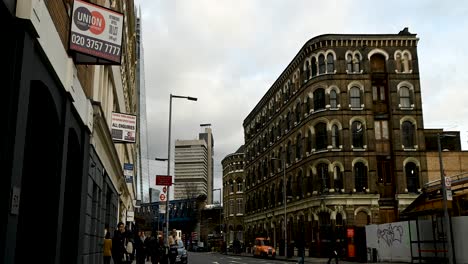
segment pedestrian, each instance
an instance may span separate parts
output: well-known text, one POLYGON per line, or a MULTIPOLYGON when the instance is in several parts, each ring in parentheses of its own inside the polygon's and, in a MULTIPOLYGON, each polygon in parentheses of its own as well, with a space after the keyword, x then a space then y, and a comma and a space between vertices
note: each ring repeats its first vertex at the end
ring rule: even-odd
POLYGON ((104 264, 110 264, 112 254, 111 249, 112 251, 112 240, 110 237, 110 233, 111 232, 107 231, 105 237, 103 245, 103 252, 104 264))
POLYGON ((169 253, 169 258, 170 264, 175 264, 176 258, 178 254, 178 252, 177 248, 178 248, 176 236, 177 236, 177 233, 173 231, 171 235, 168 237, 169 253))
POLYGON ((154 232, 153 232, 147 246, 147 252, 151 259, 151 263, 154 264, 158 264, 159 262, 160 251, 159 247, 160 247, 159 243, 158 238, 154 236, 154 232))
POLYGON ((134 247, 136 259, 136 263, 139 264, 145 264, 146 252, 145 246, 144 243, 145 239, 144 232, 140 231, 138 231, 137 234, 134 239, 134 247))
POLYGON ((113 262, 116 264, 122 264, 125 259, 126 254, 125 243, 126 242, 125 227, 123 223, 119 222, 117 226, 118 228, 119 229, 115 230, 114 235, 112 239, 112 250, 111 248, 113 262))
POLYGON ((150 247, 151 239, 155 238, 154 237, 154 233, 150 232, 147 232, 145 238, 146 236, 144 243, 145 249, 146 261, 149 262, 150 260, 151 255, 150 251, 150 247))
POLYGON ((336 264, 340 263, 338 261, 338 246, 336 242, 335 238, 332 238, 330 242, 329 254, 329 258, 327 263, 330 264, 333 258, 335 259, 336 263, 336 264))
POLYGON ((159 253, 160 264, 168 264, 168 248, 164 243, 163 237, 159 237, 159 249, 160 255, 159 253))

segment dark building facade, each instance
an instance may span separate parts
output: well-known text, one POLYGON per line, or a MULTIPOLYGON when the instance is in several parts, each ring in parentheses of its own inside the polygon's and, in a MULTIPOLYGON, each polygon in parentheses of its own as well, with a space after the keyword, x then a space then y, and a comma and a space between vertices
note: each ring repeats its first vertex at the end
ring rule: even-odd
POLYGON ((418 38, 406 29, 397 34, 322 35, 311 39, 305 44, 244 121, 245 143, 245 163, 244 172, 246 176, 245 195, 246 202, 244 220, 247 241, 252 241, 257 235, 269 236, 277 246, 284 243, 286 220, 287 243, 292 245, 299 240, 305 240, 308 251, 313 257, 322 255, 331 239, 339 239, 343 244, 356 243, 358 247, 347 253, 365 258, 364 225, 371 223, 386 223, 398 219, 398 213, 408 205, 417 195, 423 182, 427 181, 427 170, 417 48, 418 38), (286 206, 282 201, 286 194, 286 206), (348 239, 346 234, 354 236, 348 239))
POLYGON ((243 220, 245 207, 244 192, 245 181, 244 166, 244 148, 242 145, 236 152, 228 155, 221 161, 223 169, 223 198, 224 204, 223 208, 224 212, 224 226, 225 240, 228 245, 231 245, 235 239, 244 242, 244 233, 243 220))

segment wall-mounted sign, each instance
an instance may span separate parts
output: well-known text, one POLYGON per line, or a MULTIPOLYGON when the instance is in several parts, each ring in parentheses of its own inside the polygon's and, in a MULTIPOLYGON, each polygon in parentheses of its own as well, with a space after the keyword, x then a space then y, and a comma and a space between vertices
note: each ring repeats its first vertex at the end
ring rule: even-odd
POLYGON ((113 10, 81 0, 74 0, 70 31, 69 47, 70 51, 75 52, 74 57, 76 63, 93 64, 121 64, 122 44, 122 38, 124 15, 113 10))
POLYGON ((113 140, 119 142, 124 142, 135 143, 136 139, 136 129, 137 119, 136 115, 132 115, 112 112, 112 122, 111 126, 112 132, 111 130, 113 140))
POLYGON ((172 176, 162 175, 156 175, 156 185, 163 186, 171 186, 172 184, 172 176))
POLYGON ((126 181, 126 183, 133 183, 133 174, 134 176, 133 168, 133 164, 128 163, 124 163, 124 174, 126 181))

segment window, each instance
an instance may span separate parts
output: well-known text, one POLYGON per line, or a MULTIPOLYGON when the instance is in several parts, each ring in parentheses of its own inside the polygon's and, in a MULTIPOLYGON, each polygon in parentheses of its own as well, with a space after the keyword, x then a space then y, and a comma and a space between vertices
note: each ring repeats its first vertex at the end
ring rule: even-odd
POLYGON ((403 54, 402 64, 403 68, 403 72, 406 73, 410 73, 411 71, 411 59, 408 51, 405 51, 403 54))
POLYGON ((335 90, 331 90, 330 93, 330 106, 333 110, 333 108, 338 108, 338 104, 337 93, 335 90))
POLYGON ((231 180, 229 183, 229 187, 230 193, 233 193, 234 191, 234 184, 231 180))
POLYGON ((243 200, 241 199, 237 199, 237 214, 243 214, 243 200))
POLYGON ((234 201, 232 198, 229 202, 229 211, 230 215, 234 215, 235 214, 234 207, 234 201))
POLYGON ((337 148, 339 148, 339 129, 337 125, 336 124, 332 126, 332 147, 336 149, 337 148))
POLYGON ((297 178, 296 189, 296 196, 299 196, 299 198, 303 198, 303 180, 302 171, 299 171, 297 178))
POLYGON ((352 54, 348 54, 347 57, 347 72, 349 73, 353 72, 353 58, 352 54))
POLYGON ((306 82, 310 77, 310 66, 309 61, 306 61, 304 67, 304 82, 306 82))
POLYGON ((325 57, 322 53, 322 55, 319 55, 318 59, 319 63, 319 74, 324 74, 326 70, 325 61, 325 57))
POLYGON ((415 163, 411 162, 410 162, 405 165, 406 178, 407 184, 407 188, 408 192, 413 193, 414 193, 418 192, 419 186, 419 172, 418 168, 415 163))
POLYGON ((237 192, 243 192, 243 184, 241 179, 237 179, 237 192))
POLYGON ((278 158, 279 158, 282 160, 278 162, 280 163, 278 163, 279 165, 280 170, 284 169, 283 168, 283 157, 284 159, 283 154, 283 152, 281 147, 280 146, 278 154, 278 158))
POLYGON ((270 191, 270 199, 272 206, 275 206, 276 205, 275 192, 275 185, 273 184, 270 191))
POLYGON ((399 93, 400 91, 400 107, 403 108, 410 108, 411 106, 410 89, 407 87, 401 87, 399 93))
POLYGON ((413 149, 415 144, 414 142, 415 132, 415 128, 413 124, 409 121, 404 121, 402 124, 402 128, 403 144, 404 148, 411 149, 413 149))
POLYGON ((302 141, 301 134, 298 134, 296 138, 296 157, 297 159, 301 159, 302 157, 302 141))
POLYGON ((291 112, 288 112, 287 115, 287 130, 289 131, 293 126, 293 120, 291 112))
POLYGON ((321 109, 325 109, 325 92, 323 88, 318 88, 320 89, 316 89, 313 94, 314 98, 314 110, 316 111, 321 109))
POLYGON ((286 156, 287 160, 286 159, 287 163, 287 164, 291 164, 292 158, 292 145, 290 140, 287 145, 287 158, 286 156))
POLYGON ((319 179, 322 186, 322 191, 324 191, 330 189, 330 183, 328 173, 328 165, 324 163, 320 163, 319 165, 318 163, 317 169, 318 179, 319 179))
POLYGON ((301 111, 301 104, 299 103, 297 103, 295 111, 296 117, 296 122, 299 123, 301 119, 302 112, 301 111))
POLYGON ((310 130, 308 132, 307 142, 306 151, 310 153, 312 152, 312 134, 310 130))
POLYGON ((355 187, 355 188, 357 192, 363 192, 368 188, 367 177, 367 169, 365 165, 361 162, 357 162, 354 166, 355 187))
POLYGON ((333 73, 334 71, 334 57, 332 53, 329 53, 327 56, 327 73, 333 73))
POLYGON ((312 60, 311 64, 312 72, 312 76, 316 76, 317 74, 317 61, 315 57, 313 57, 312 60))
POLYGON ((364 144, 364 129, 362 123, 358 121, 354 121, 352 124, 352 135, 353 133, 352 140, 352 144, 354 148, 363 148, 364 144))
POLYGON ((358 87, 352 87, 350 90, 350 96, 351 108, 359 108, 361 107, 361 103, 360 90, 358 87))
POLYGON ((339 190, 343 189, 343 176, 340 167, 336 166, 334 168, 333 174, 334 184, 334 188, 339 190))
POLYGON ((327 148, 327 137, 326 124, 324 123, 319 123, 315 125, 316 139, 316 150, 323 150, 327 148))

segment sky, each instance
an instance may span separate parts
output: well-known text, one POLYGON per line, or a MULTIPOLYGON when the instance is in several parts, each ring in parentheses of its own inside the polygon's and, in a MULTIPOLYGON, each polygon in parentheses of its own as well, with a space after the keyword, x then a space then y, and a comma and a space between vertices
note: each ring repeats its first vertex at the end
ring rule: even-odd
MULTIPOLYGON (((463 150, 467 150, 468 110, 464 103, 468 96, 468 62, 468 53, 466 48, 468 41, 468 1, 372 1, 253 0, 135 0, 135 4, 141 8, 142 18, 148 133, 149 160, 155 157, 167 157, 169 94, 197 97, 197 102, 173 98, 172 113, 172 149, 176 139, 196 139, 202 130, 199 124, 210 123, 214 138, 214 189, 222 185, 222 169, 221 160, 227 155, 234 152, 244 143, 243 130, 243 121, 306 42, 316 36, 329 33, 342 34, 396 34, 405 27, 419 38, 418 53, 425 128, 438 128, 460 131, 463 150)), ((150 161, 150 175, 165 175, 167 168, 164 162, 150 161)), ((214 199, 220 196, 215 192, 214 199)))

